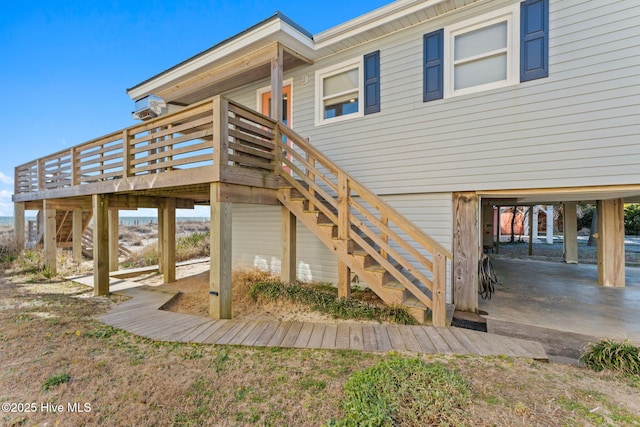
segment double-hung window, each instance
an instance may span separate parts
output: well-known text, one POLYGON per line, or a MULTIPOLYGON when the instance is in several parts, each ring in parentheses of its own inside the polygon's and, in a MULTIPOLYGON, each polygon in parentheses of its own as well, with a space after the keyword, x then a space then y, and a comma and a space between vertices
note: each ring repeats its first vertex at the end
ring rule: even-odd
POLYGON ((315 77, 316 99, 317 99, 315 124, 318 125, 340 121, 380 112, 381 108, 380 87, 380 50, 368 53, 363 56, 316 72, 315 77))
POLYGON ((519 4, 490 15, 463 22, 457 25, 445 28, 444 38, 445 42, 444 55, 446 63, 445 68, 448 74, 445 78, 445 97, 495 88, 517 83, 519 76, 519 19, 519 4))
POLYGON ((525 0, 518 4, 433 31, 423 36, 423 98, 424 102, 502 87, 547 77, 549 73, 549 0, 525 0))
POLYGON ((316 72, 316 90, 319 103, 316 120, 318 124, 333 122, 364 115, 361 106, 361 95, 363 87, 362 82, 362 61, 359 57, 357 60, 343 63, 333 67, 316 72))

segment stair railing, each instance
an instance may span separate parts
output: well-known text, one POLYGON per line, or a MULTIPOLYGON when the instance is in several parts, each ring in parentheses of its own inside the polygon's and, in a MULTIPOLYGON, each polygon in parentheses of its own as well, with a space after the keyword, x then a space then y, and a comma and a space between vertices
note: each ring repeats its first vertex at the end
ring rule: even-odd
POLYGON ((447 260, 453 260, 450 252, 353 177, 343 170, 290 128, 280 123, 278 127, 280 137, 277 141, 279 160, 286 167, 280 168, 282 177, 309 200, 309 208, 322 213, 337 227, 337 239, 350 240, 355 242, 401 284, 432 311, 433 325, 446 325, 446 282, 447 260), (429 290, 425 293, 417 283, 423 284, 429 290))

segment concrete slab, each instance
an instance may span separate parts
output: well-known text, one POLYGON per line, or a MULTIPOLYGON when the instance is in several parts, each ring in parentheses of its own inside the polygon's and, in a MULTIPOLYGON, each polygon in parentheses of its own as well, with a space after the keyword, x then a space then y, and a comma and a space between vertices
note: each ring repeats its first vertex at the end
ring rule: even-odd
POLYGON ((585 264, 569 264, 539 261, 499 258, 491 258, 499 280, 496 291, 491 300, 480 300, 479 309, 488 313, 485 317, 489 320, 525 325, 573 333, 589 337, 620 339, 628 339, 640 346, 640 267, 626 267, 627 286, 623 288, 602 287, 597 284, 597 266, 585 264))

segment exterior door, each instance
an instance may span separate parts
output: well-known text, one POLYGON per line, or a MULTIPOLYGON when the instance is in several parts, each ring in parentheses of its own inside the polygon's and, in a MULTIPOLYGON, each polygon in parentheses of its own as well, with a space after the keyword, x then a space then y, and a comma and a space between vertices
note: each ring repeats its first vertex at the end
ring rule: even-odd
MULTIPOLYGON (((284 122, 287 126, 292 127, 291 116, 291 102, 292 98, 291 89, 291 85, 286 85, 288 86, 283 86, 283 103, 282 105, 284 122)), ((268 91, 261 94, 261 110, 260 112, 268 116, 271 116, 271 91, 268 91)))

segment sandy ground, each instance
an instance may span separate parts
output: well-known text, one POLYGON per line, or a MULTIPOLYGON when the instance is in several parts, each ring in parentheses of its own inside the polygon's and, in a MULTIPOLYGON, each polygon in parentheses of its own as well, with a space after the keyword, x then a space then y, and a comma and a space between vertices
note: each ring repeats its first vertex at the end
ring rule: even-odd
MULTIPOLYGON (((232 302, 232 318, 238 319, 321 322, 338 322, 342 320, 313 310, 306 306, 286 301, 268 301, 262 298, 253 301, 249 293, 250 284, 255 281, 272 279, 277 280, 278 278, 267 273, 252 270, 248 271, 236 271, 233 275, 232 302)), ((157 274, 140 279, 141 283, 152 286, 159 286, 164 289, 175 290, 181 292, 171 301, 163 309, 176 312, 205 316, 209 315, 209 262, 195 264, 177 267, 176 274, 176 281, 170 284, 164 285, 162 276, 157 274)), ((371 321, 361 320, 363 324, 371 321)))

